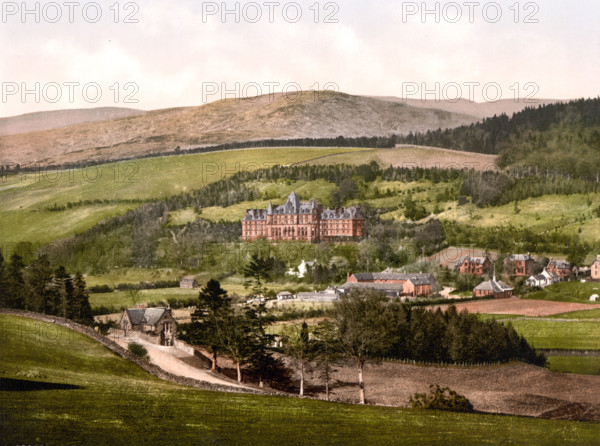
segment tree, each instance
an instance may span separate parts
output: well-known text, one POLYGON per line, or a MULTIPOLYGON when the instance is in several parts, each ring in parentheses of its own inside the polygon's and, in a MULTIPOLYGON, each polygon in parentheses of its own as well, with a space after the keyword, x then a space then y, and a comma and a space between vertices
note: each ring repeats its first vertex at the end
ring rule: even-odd
POLYGON ((69 318, 86 325, 91 325, 94 321, 91 307, 89 301, 89 296, 86 292, 86 283, 83 275, 78 271, 72 281, 73 285, 73 295, 69 307, 69 318))
POLYGON ((71 276, 68 274, 63 266, 59 266, 55 271, 53 281, 53 287, 56 292, 56 300, 53 305, 54 309, 53 314, 58 315, 64 318, 68 318, 68 310, 69 304, 73 299, 74 288, 71 276))
POLYGON ((315 338, 315 347, 314 345, 315 356, 322 372, 322 376, 325 381, 325 388, 326 400, 329 401, 329 383, 332 371, 333 371, 332 364, 338 357, 340 353, 340 346, 335 324, 329 320, 324 320, 319 322, 314 332, 315 338))
POLYGON ((251 370, 257 374, 259 381, 259 387, 263 387, 265 379, 269 379, 274 377, 280 373, 282 366, 281 362, 276 360, 273 356, 270 348, 275 340, 275 335, 266 333, 267 327, 274 321, 274 317, 269 313, 264 303, 248 308, 246 312, 246 316, 249 326, 249 347, 251 351, 249 359, 251 366, 251 370))
POLYGON ((47 255, 42 255, 32 262, 27 271, 26 278, 29 290, 30 299, 30 305, 37 311, 41 311, 42 313, 46 313, 48 309, 48 301, 51 294, 52 270, 47 255))
POLYGON ((21 257, 17 254, 13 253, 7 266, 6 271, 6 295, 5 302, 7 307, 21 309, 25 307, 25 283, 22 271, 24 267, 21 257))
POLYGON ((227 295, 227 291, 221 288, 220 284, 216 279, 211 279, 199 293, 197 306, 191 316, 192 322, 188 326, 184 326, 185 332, 184 338, 192 344, 201 345, 205 345, 212 355, 212 364, 211 369, 213 372, 217 370, 217 357, 219 352, 222 348, 223 341, 222 336, 222 327, 231 310, 231 302, 227 295))
POLYGON ((5 275, 5 269, 4 258, 3 258, 1 250, 0 251, 0 307, 2 307, 6 306, 6 305, 7 293, 6 295, 7 285, 5 275))
POLYGON ((223 323, 219 328, 219 336, 221 340, 222 350, 236 363, 237 377, 237 381, 242 382, 242 375, 241 366, 249 362, 253 353, 252 344, 250 339, 251 329, 248 319, 245 313, 237 312, 233 311, 228 313, 223 319, 223 323))
POLYGON ((577 265, 582 265, 588 252, 585 246, 579 243, 572 244, 567 250, 567 261, 572 265, 576 266, 577 265))
POLYGON ((382 293, 370 290, 351 290, 348 294, 342 295, 335 305, 335 317, 340 344, 345 354, 356 361, 358 371, 359 393, 359 400, 361 404, 365 404, 365 390, 363 376, 364 365, 368 358, 379 356, 386 353, 395 342, 394 329, 387 299, 382 293))
POLYGON ((300 386, 299 395, 304 396, 304 377, 305 371, 308 361, 314 358, 314 343, 311 341, 308 326, 305 321, 300 325, 293 324, 284 327, 282 338, 283 347, 285 353, 293 358, 297 364, 300 372, 300 386))
POLYGON ((265 258, 257 254, 253 254, 248 264, 244 267, 243 272, 244 277, 248 279, 243 283, 246 288, 251 287, 254 294, 256 296, 264 295, 268 289, 264 286, 264 282, 270 280, 272 267, 273 269, 274 259, 269 257, 265 258))

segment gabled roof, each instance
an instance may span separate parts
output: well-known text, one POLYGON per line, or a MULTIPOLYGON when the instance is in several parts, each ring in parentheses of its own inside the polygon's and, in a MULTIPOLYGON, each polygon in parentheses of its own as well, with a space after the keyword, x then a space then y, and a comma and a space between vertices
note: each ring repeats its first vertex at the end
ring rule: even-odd
POLYGON ((501 281, 497 281, 494 277, 493 279, 482 283, 474 288, 474 290, 488 291, 492 291, 495 293, 499 293, 507 291, 511 291, 514 289, 501 281))
POLYGON ((349 219, 362 218, 359 208, 355 206, 352 206, 347 208, 331 209, 325 209, 321 214, 321 218, 325 220, 344 219, 349 219))
POLYGON ((410 281, 416 285, 434 284, 435 280, 432 274, 424 273, 404 273, 383 272, 379 273, 356 273, 352 275, 360 282, 364 282, 376 280, 387 280, 410 281))
POLYGON ((195 281, 195 276, 191 275, 187 275, 189 276, 184 276, 181 280, 181 282, 195 281))
POLYGON ((548 266, 552 264, 555 268, 562 269, 569 269, 571 268, 571 264, 568 262, 564 260, 550 260, 548 266))
POLYGON ((456 266, 460 266, 460 265, 464 264, 465 261, 470 264, 484 264, 487 259, 489 262, 489 258, 485 256, 472 257, 470 256, 463 256, 456 262, 456 266))
POLYGON ((401 293, 403 290, 403 284, 399 283, 385 283, 355 282, 347 282, 337 288, 341 289, 346 290, 354 288, 361 289, 371 289, 383 291, 392 291, 401 293))
POLYGON ((513 261, 535 261, 535 260, 531 255, 527 254, 511 254, 513 255, 509 256, 509 259, 513 261))
POLYGON ((170 313, 170 309, 164 308, 146 308, 142 309, 129 309, 125 310, 128 315, 132 325, 156 325, 166 312, 170 313))

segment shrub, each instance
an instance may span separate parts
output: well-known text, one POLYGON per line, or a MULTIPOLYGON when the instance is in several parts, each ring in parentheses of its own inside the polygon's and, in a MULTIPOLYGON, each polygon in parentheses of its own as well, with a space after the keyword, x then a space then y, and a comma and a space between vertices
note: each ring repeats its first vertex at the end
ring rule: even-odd
POLYGON ((473 407, 467 398, 446 387, 441 389, 438 384, 434 385, 430 385, 430 390, 428 394, 424 393, 417 393, 412 397, 411 397, 409 402, 412 408, 416 408, 462 412, 473 412, 473 407))
POLYGON ((145 359, 149 359, 149 357, 148 352, 146 348, 139 344, 134 342, 130 342, 128 345, 128 349, 135 355, 141 358, 145 359))

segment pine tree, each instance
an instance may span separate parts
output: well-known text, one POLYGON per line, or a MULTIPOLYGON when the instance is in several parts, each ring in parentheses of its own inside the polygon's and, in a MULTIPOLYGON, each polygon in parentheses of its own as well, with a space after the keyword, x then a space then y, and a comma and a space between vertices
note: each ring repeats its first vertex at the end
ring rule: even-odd
POLYGON ((6 271, 6 307, 21 309, 25 308, 25 281, 23 275, 23 271, 24 265, 21 258, 18 254, 13 253, 7 266, 6 271))

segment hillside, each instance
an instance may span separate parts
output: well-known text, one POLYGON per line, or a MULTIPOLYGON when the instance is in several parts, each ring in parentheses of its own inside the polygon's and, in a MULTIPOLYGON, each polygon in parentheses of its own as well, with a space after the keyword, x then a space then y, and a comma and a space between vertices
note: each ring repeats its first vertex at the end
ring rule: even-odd
POLYGON ((197 107, 177 108, 151 111, 141 115, 14 135, 0 136, 0 155, 3 160, 24 165, 32 163, 69 163, 112 160, 170 151, 205 145, 254 140, 314 137, 334 137, 383 136, 453 127, 472 123, 477 120, 470 116, 443 111, 412 107, 407 105, 341 93, 322 93, 317 99, 314 92, 304 92, 296 96, 277 94, 272 96, 266 95, 254 98, 221 100, 197 107))
POLYGON ((561 102, 560 100, 548 99, 531 99, 529 103, 523 99, 516 101, 513 99, 503 99, 496 102, 484 102, 480 103, 461 98, 454 102, 447 100, 425 100, 409 98, 403 98, 392 96, 374 96, 372 98, 399 103, 403 103, 412 107, 436 109, 442 110, 453 113, 457 113, 472 116, 478 119, 489 118, 503 114, 510 116, 527 108, 561 102))
POLYGON ((97 108, 47 111, 43 112, 30 113, 12 117, 0 118, 0 136, 49 130, 78 124, 118 119, 128 117, 141 115, 145 113, 144 111, 128 108, 110 107, 101 107, 97 108))
POLYGON ((539 171, 545 173, 555 173, 596 181, 600 178, 600 98, 545 105, 535 108, 527 108, 509 117, 506 114, 485 119, 481 122, 456 128, 409 135, 398 139, 404 143, 439 147, 499 155, 498 165, 502 168, 520 168, 524 171, 539 171))

